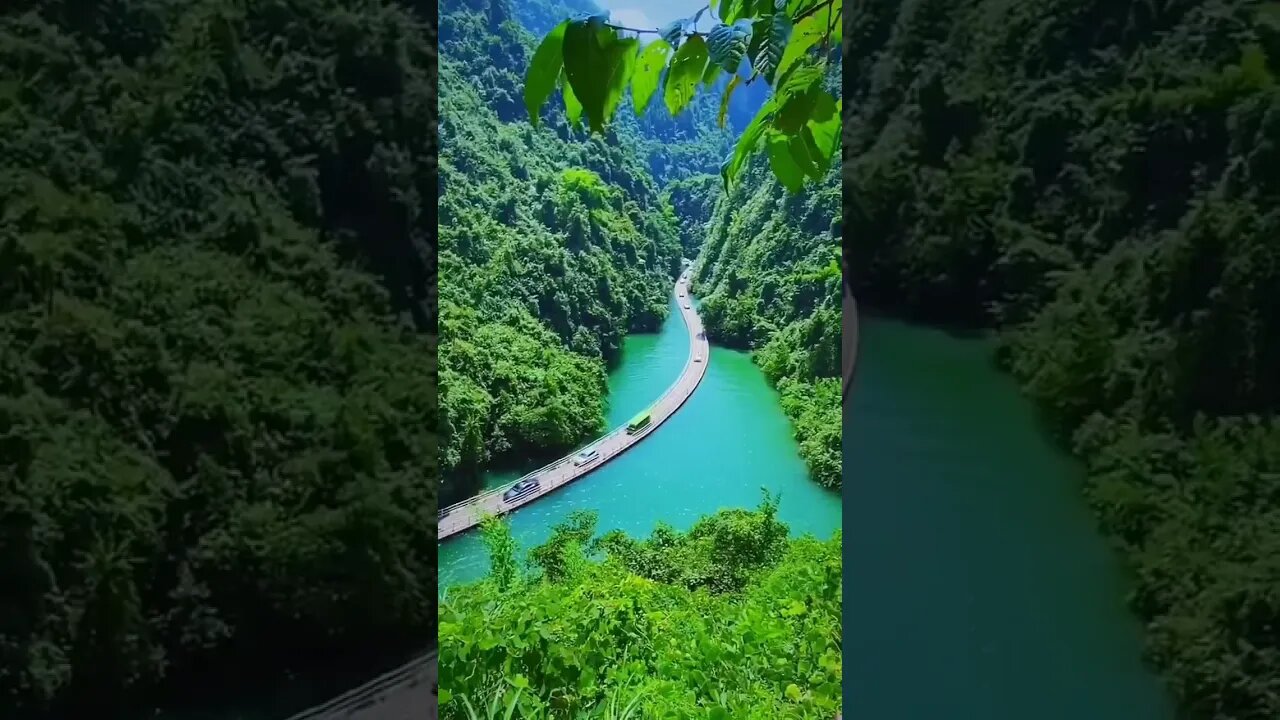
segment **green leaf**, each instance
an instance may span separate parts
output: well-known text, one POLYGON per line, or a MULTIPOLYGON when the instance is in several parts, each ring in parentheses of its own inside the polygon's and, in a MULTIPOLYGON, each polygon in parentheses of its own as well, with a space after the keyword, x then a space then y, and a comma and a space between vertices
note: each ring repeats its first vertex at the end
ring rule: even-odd
POLYGON ((799 687, 794 683, 788 685, 785 689, 785 697, 793 702, 799 702, 802 696, 802 693, 799 687))
POLYGON ((664 101, 671 115, 675 116, 687 106, 693 97, 709 57, 706 45, 700 36, 689 37, 676 53, 667 74, 666 85, 664 89, 664 101))
POLYGON ((811 134, 816 149, 823 158, 828 159, 833 156, 837 148, 842 125, 838 102, 825 92, 821 92, 816 99, 805 127, 811 134))
POLYGON ((812 135, 807 128, 801 128, 801 132, 791 137, 790 148, 791 154, 797 165, 808 178, 815 180, 821 180, 830 166, 826 159, 821 157, 812 139, 812 135))
POLYGON ((806 612, 806 607, 805 603, 797 599, 791 599, 783 613, 784 615, 793 617, 801 615, 806 612))
POLYGON ((661 74, 671 53, 671 46, 664 40, 655 40, 640 52, 635 73, 631 84, 633 103, 637 117, 644 114, 660 82, 661 74))
POLYGON ((723 95, 721 100, 717 117, 717 125, 722 128, 725 127, 731 96, 740 83, 741 76, 735 74, 732 78, 723 95))
POLYGON ((452 694, 445 688, 441 687, 438 691, 437 697, 439 705, 445 705, 449 703, 452 698, 452 694))
POLYGON ((569 83, 566 81, 563 85, 562 92, 566 110, 566 115, 572 125, 576 128, 581 127, 581 118, 583 111, 583 106, 574 94, 569 83))
POLYGON ((713 86, 721 71, 721 67, 712 63, 708 63, 702 77, 702 84, 708 87, 713 86))
POLYGON ((826 32, 826 23, 825 13, 820 12, 815 15, 808 16, 794 26, 779 62, 775 77, 782 78, 790 67, 805 56, 812 47, 821 41, 826 32), (824 16, 819 19, 818 15, 824 16))
POLYGON ((746 161, 755 150, 768 126, 769 119, 775 108, 773 98, 763 104, 753 119, 744 130, 737 143, 729 161, 723 166, 721 173, 727 188, 738 175, 746 161))
POLYGON ((776 129, 787 134, 795 134, 808 122, 814 109, 818 96, 826 94, 819 89, 815 88, 802 94, 787 97, 775 119, 773 124, 776 129))
POLYGON ((768 82, 772 84, 786 46, 792 31, 791 19, 785 13, 779 13, 756 20, 753 30, 752 40, 749 50, 749 55, 756 72, 768 82))
POLYGON ((791 140, 788 136, 777 133, 771 133, 767 140, 767 151, 770 164, 774 174, 787 190, 793 193, 797 192, 803 188, 806 173, 792 155, 791 140))
POLYGON ((774 121, 774 128, 788 134, 794 134, 810 119, 819 97, 826 94, 821 87, 822 72, 819 67, 811 65, 803 65, 796 68, 784 81, 776 96, 780 105, 778 115, 774 121))
MULTIPOLYGON (((743 13, 744 0, 720 0, 718 5, 717 16, 725 23, 731 23, 743 13)), ((745 4, 749 5, 751 0, 745 0, 745 4)))
POLYGON ((815 64, 805 63, 793 68, 786 77, 780 77, 781 84, 777 91, 779 96, 793 96, 807 93, 821 81, 823 73, 822 68, 815 64))
POLYGON ((719 24, 708 33, 707 38, 711 63, 723 68, 729 72, 736 72, 747 49, 751 36, 751 24, 745 21, 740 21, 731 25, 719 24))
POLYGON ((524 92, 524 100, 532 124, 537 128, 540 109, 554 91, 561 74, 563 64, 562 49, 566 27, 569 25, 567 20, 555 27, 543 40, 534 54, 526 74, 524 92))
POLYGON ((570 23, 566 29, 563 48, 565 73, 574 94, 581 104, 592 131, 600 132, 611 118, 618 105, 634 67, 639 42, 633 38, 621 39, 615 30, 606 26, 595 17, 587 20, 570 23))

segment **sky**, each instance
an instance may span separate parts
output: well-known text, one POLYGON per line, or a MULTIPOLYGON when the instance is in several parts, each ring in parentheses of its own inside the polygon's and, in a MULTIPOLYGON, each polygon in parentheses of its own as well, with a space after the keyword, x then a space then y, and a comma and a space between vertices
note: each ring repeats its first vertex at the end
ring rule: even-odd
POLYGON ((658 29, 674 20, 689 17, 707 5, 707 0, 595 0, 596 4, 610 13, 611 21, 617 24, 640 29, 658 29))

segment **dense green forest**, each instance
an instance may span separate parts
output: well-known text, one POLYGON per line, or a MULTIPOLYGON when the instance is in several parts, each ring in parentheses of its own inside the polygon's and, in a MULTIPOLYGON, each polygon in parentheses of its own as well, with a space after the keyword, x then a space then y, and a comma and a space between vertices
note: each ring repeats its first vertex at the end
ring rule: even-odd
POLYGON ((444 441, 443 465, 450 478, 445 491, 446 502, 472 495, 477 472, 493 463, 514 458, 557 456, 604 430, 605 364, 616 361, 626 332, 656 330, 669 312, 668 299, 682 256, 676 219, 641 155, 615 138, 589 137, 572 130, 561 112, 549 112, 538 128, 518 119, 525 111, 518 93, 534 38, 511 18, 506 0, 479 0, 446 9, 441 22, 440 102, 442 139, 439 201, 441 286, 440 348, 441 401, 444 441))
POLYGON ((1225 719, 1280 717, 1280 430, 1274 414, 1280 402, 1280 89, 1275 82, 1280 45, 1276 6, 1234 0, 1090 1, 922 0, 899 4, 871 4, 851 17, 845 45, 845 246, 861 301, 923 321, 1000 329, 1002 360, 1088 466, 1087 496, 1137 577, 1131 604, 1146 622, 1150 657, 1164 672, 1187 717, 1225 719))
POLYGON ((446 596, 440 604, 441 718, 466 718, 465 705, 519 706, 514 716, 528 719, 658 717, 769 720, 835 717, 841 699, 841 539, 789 538, 787 527, 776 519, 777 501, 767 497, 756 511, 729 510, 704 518, 683 534, 660 524, 646 540, 633 540, 617 532, 596 535, 594 514, 580 511, 554 530, 548 542, 532 550, 524 564, 505 524, 493 520, 484 530, 494 570, 488 579, 446 596), (618 711, 630 702, 643 710, 627 717, 618 711))
POLYGON ((54 1, 8 3, 0 12, 0 510, 0 703, 6 716, 127 717, 125 708, 177 699, 184 703, 217 702, 323 668, 384 663, 388 654, 429 645, 436 629, 436 436, 433 163, 435 30, 411 9, 380 1, 117 0, 89 3, 54 1))
MULTIPOLYGON (((561 69, 536 61, 543 46, 520 26, 544 33, 559 25, 553 20, 592 11, 581 6, 527 4, 517 16, 500 0, 472 0, 447 9, 442 26, 442 393, 446 436, 446 503, 472 495, 486 466, 554 457, 603 431, 603 368, 616 358, 626 331, 653 330, 664 317, 667 288, 658 279, 675 275, 677 255, 700 258, 698 281, 708 302, 703 309, 712 338, 734 347, 759 351, 755 357, 781 392, 812 475, 825 486, 839 487, 839 364, 838 173, 832 169, 807 193, 791 194, 770 173, 777 158, 760 154, 748 164, 751 173, 726 194, 723 158, 732 154, 738 135, 759 125, 769 87, 764 82, 747 83, 748 90, 735 96, 740 79, 703 58, 696 75, 702 90, 674 117, 652 104, 643 113, 632 113, 635 94, 619 93, 619 111, 602 131, 589 134, 560 97, 547 106, 532 105, 520 121, 529 86, 544 81, 549 94, 561 69)), ((832 94, 840 76, 838 59, 826 69, 825 81, 812 90, 832 94)), ((794 63, 793 78, 824 79, 817 67, 794 63)), ((813 46, 818 37, 795 31, 813 46)), ((791 3, 802 16, 806 3, 791 3)), ((666 76, 668 108, 672 75, 666 76)))
POLYGON ((594 9, 581 3, 530 2, 514 7, 505 0, 462 0, 445 5, 441 20, 440 293, 441 397, 445 504, 473 495, 484 469, 555 457, 604 431, 605 370, 617 360, 626 333, 656 330, 669 312, 668 298, 682 258, 698 254, 715 204, 724 194, 716 171, 760 103, 761 90, 744 92, 725 107, 724 127, 719 125, 721 77, 676 118, 655 107, 637 117, 627 102, 606 134, 590 134, 571 123, 559 101, 543 110, 536 128, 528 117, 520 91, 538 39, 557 20, 594 9))

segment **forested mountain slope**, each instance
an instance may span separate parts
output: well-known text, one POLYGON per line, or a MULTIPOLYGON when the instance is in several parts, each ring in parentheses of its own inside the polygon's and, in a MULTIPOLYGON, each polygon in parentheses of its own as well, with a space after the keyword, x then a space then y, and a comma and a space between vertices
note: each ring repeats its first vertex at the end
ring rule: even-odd
POLYGON ((553 457, 604 430, 605 367, 616 359, 626 332, 656 329, 668 312, 667 297, 681 257, 697 253, 719 187, 710 182, 740 131, 763 101, 758 88, 739 92, 727 110, 725 127, 718 126, 719 97, 709 89, 674 119, 657 103, 638 118, 626 97, 612 127, 603 137, 569 125, 559 99, 543 113, 537 129, 529 121, 522 96, 525 72, 539 33, 564 18, 598 10, 586 2, 527 2, 514 6, 506 0, 459 0, 444 4, 441 25, 441 174, 440 178, 442 418, 445 422, 445 502, 457 501, 474 492, 482 469, 518 459, 553 457))
POLYGON ((679 229, 679 238, 686 258, 694 258, 700 252, 710 229, 709 224, 718 202, 724 197, 723 180, 718 174, 697 174, 669 182, 664 188, 664 192, 675 213, 679 229))
MULTIPOLYGON (((635 251, 618 257, 615 218, 625 201, 649 215, 638 226, 666 252, 701 257, 708 326, 714 338, 737 347, 756 349, 770 379, 781 389, 811 471, 823 485, 839 486, 839 321, 837 174, 832 171, 822 188, 790 198, 768 171, 763 156, 730 196, 725 195, 718 168, 768 92, 764 81, 750 83, 733 96, 719 125, 719 97, 729 77, 708 72, 703 89, 685 112, 673 119, 659 102, 637 119, 626 95, 612 126, 600 137, 568 126, 558 97, 541 115, 545 127, 532 129, 522 104, 523 78, 534 44, 501 0, 467 0, 446 13, 442 26, 443 140, 441 200, 443 287, 442 347, 448 470, 455 472, 445 500, 459 500, 476 489, 474 477, 496 459, 555 456, 603 429, 603 376, 593 359, 613 360, 626 330, 653 329, 666 310, 652 307, 633 317, 630 309, 655 300, 639 288, 653 288, 654 259, 641 257, 642 281, 625 280, 637 261, 635 251), (622 286, 637 289, 618 309, 591 308, 622 286), (559 193, 564 211, 548 212, 549 193, 559 193), (590 212, 563 205, 567 197, 585 200, 590 212), (606 294, 596 299, 592 282, 616 274, 599 289, 606 294), (670 230, 678 230, 678 247, 669 246, 670 230), (519 267, 503 266, 509 256, 519 267)), ((520 16, 539 29, 571 8, 558 3, 521 9, 520 16)))
POLYGON ((58 717, 121 717, 120 708, 160 688, 193 703, 279 682, 287 674, 360 662, 427 643, 435 636, 435 417, 432 182, 435 98, 427 79, 434 60, 434 31, 408 10, 386 2, 325 0, 241 3, 218 0, 134 0, 93 3, 9 3, 0 14, 0 588, 0 701, 6 715, 49 711, 58 717))
POLYGON ((1165 671, 1189 718, 1256 718, 1280 716, 1280 426, 1273 418, 1280 400, 1280 92, 1274 80, 1280 54, 1275 5, 1229 0, 1114 1, 918 0, 868 5, 846 34, 845 247, 862 300, 918 319, 1001 328, 1005 361, 1090 466, 1087 491, 1104 525, 1137 572, 1134 608, 1147 620, 1151 657, 1165 671))
POLYGON ((476 488, 468 481, 492 461, 518 457, 557 455, 604 429, 605 364, 616 359, 626 332, 656 329, 669 311, 668 297, 682 257, 675 218, 641 156, 615 138, 590 137, 569 127, 561 108, 546 112, 536 130, 526 119, 520 92, 523 71, 533 50, 533 36, 511 20, 506 0, 478 0, 449 8, 442 19, 440 216, 442 409, 445 423, 445 468, 458 478, 447 490, 460 500, 476 488))

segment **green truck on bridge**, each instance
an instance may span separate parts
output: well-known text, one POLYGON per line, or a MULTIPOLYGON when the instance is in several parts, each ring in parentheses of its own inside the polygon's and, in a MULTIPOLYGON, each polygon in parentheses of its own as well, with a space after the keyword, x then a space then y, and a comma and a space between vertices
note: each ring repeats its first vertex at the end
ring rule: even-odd
POLYGON ((627 434, 634 435, 649 425, 652 421, 651 410, 646 410, 633 418, 628 424, 626 430, 627 434))

